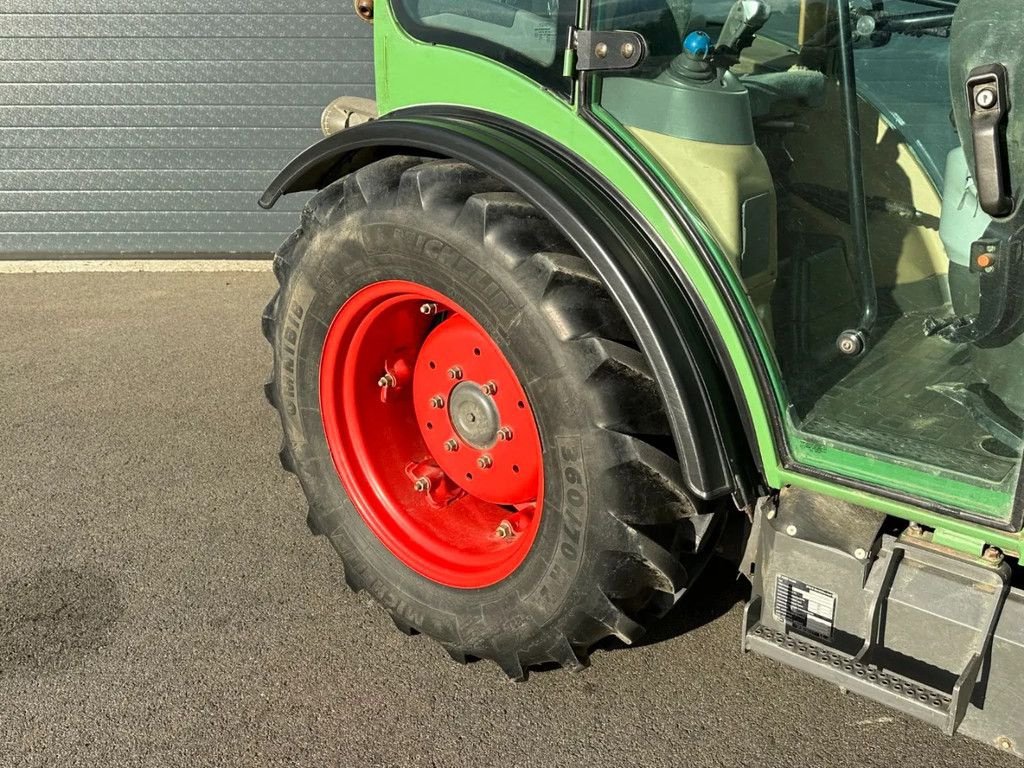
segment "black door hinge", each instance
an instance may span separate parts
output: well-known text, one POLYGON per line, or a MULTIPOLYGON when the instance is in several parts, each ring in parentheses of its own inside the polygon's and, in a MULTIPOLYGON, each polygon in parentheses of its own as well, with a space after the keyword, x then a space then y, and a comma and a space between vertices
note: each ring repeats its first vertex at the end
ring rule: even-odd
POLYGON ((569 47, 566 52, 566 75, 571 76, 574 72, 629 70, 640 66, 645 60, 648 54, 647 40, 641 34, 630 31, 606 31, 602 32, 572 28, 570 32, 569 47))

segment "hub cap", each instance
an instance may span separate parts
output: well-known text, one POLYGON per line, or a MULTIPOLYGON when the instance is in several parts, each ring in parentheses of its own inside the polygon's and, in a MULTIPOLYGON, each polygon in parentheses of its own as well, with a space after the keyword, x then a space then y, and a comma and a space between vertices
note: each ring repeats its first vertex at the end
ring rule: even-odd
POLYGON ((491 447, 495 444, 500 426, 500 416, 493 398, 484 392, 483 388, 474 382, 465 382, 455 387, 451 394, 449 411, 453 427, 460 438, 467 443, 477 448, 483 449, 491 447))
POLYGON ((386 281, 366 287, 345 303, 331 325, 325 342, 320 375, 321 409, 327 441, 341 482, 367 526, 398 559, 420 574, 445 586, 482 589, 506 578, 523 562, 537 536, 543 496, 542 456, 539 432, 527 395, 501 349, 476 320, 447 297, 427 287, 404 281, 386 281))

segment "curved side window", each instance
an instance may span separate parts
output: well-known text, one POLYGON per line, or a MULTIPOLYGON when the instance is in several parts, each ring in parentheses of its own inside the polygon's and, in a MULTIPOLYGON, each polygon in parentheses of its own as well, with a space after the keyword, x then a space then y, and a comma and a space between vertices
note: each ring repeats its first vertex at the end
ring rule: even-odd
POLYGON ((444 44, 472 51, 496 60, 521 72, 554 91, 567 96, 571 93, 572 80, 564 76, 562 54, 568 40, 569 28, 576 20, 576 2, 572 0, 477 0, 471 4, 459 0, 395 0, 394 9, 399 22, 411 35, 425 42, 444 44))

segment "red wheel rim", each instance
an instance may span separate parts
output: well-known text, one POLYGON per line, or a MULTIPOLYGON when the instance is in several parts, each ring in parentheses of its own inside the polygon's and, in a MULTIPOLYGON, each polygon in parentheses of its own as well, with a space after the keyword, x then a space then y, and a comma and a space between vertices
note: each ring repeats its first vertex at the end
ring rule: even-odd
POLYGON ((349 299, 334 318, 325 340, 320 373, 320 405, 327 441, 340 480, 366 525, 399 560, 424 577, 448 586, 467 589, 491 586, 509 576, 524 561, 536 537, 542 512, 543 476, 541 441, 532 408, 518 377, 494 340, 470 314, 443 294, 416 283, 395 280, 371 284, 349 299))

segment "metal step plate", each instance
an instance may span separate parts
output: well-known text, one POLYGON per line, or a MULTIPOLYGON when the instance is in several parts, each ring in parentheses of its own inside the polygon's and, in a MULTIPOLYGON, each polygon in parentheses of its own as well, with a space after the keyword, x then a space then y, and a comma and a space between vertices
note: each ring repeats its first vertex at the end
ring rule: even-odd
POLYGON ((744 644, 746 649, 788 665, 831 682, 845 689, 945 729, 950 713, 952 698, 950 694, 925 686, 918 682, 870 664, 859 663, 852 657, 808 640, 758 624, 747 633, 744 644))

